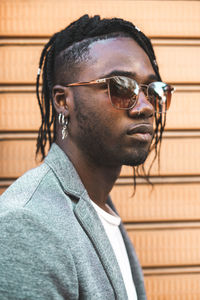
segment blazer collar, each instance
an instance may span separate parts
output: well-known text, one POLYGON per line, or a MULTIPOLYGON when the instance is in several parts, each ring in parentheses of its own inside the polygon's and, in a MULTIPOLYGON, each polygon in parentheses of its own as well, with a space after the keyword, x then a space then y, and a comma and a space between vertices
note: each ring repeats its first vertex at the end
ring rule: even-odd
POLYGON ((46 158, 45 159, 45 163, 49 165, 49 166, 55 174, 65 192, 68 194, 71 194, 78 198, 82 195, 81 194, 85 192, 85 188, 71 161, 70 161, 68 157, 57 144, 53 143, 49 152, 46 158))
POLYGON ((65 153, 61 150, 59 146, 55 144, 53 144, 44 162, 52 169, 59 181, 66 194, 71 198, 77 198, 77 202, 74 206, 74 212, 78 221, 87 234, 92 243, 103 266, 110 282, 114 290, 116 299, 127 299, 127 295, 125 287, 118 264, 114 253, 104 229, 102 224, 92 204, 88 194, 77 173, 73 165, 65 153))

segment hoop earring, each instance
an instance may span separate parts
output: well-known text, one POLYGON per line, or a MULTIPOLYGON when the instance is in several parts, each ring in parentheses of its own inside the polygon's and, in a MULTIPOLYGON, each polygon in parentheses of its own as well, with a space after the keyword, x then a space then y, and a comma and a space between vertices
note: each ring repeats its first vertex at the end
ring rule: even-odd
POLYGON ((68 133, 67 126, 69 121, 67 117, 66 119, 62 113, 61 112, 58 116, 58 119, 59 123, 62 127, 62 140, 63 140, 67 137, 68 133))

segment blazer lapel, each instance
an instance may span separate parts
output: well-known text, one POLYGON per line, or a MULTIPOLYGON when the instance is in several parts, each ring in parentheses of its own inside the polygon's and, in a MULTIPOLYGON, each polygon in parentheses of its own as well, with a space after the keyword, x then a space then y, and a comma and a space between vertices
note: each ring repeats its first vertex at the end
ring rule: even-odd
POLYGON ((74 203, 74 212, 79 222, 87 234, 91 241, 101 261, 106 273, 115 293, 117 299, 123 300, 128 299, 125 286, 122 277, 116 258, 111 245, 100 220, 94 208, 90 202, 91 201, 74 167, 71 162, 62 150, 54 143, 51 147, 50 151, 45 159, 45 163, 52 169, 59 181, 65 193, 72 199, 72 203, 74 203))
POLYGON ((77 204, 76 203, 74 211, 78 220, 84 229, 91 241, 98 255, 107 275, 110 282, 116 295, 116 299, 128 299, 125 287, 119 267, 115 256, 112 248, 109 241, 102 224, 95 210, 90 202, 88 195, 85 192, 81 197, 77 204))

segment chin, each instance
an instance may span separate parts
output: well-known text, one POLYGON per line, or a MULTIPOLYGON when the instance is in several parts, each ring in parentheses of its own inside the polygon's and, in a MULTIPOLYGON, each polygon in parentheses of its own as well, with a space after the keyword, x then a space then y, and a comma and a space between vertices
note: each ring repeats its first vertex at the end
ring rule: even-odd
POLYGON ((123 161, 123 165, 132 166, 138 166, 144 163, 146 160, 149 153, 149 151, 140 151, 140 153, 132 155, 130 155, 124 158, 123 161))

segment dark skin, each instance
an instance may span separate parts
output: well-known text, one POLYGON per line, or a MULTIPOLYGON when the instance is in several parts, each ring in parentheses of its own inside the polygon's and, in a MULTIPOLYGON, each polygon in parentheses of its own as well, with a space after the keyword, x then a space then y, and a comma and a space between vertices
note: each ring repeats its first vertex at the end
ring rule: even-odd
MULTIPOLYGON (((106 205, 107 197, 120 173, 122 165, 125 164, 134 166, 143 163, 148 155, 153 135, 154 109, 141 90, 136 106, 127 111, 114 108, 109 99, 107 89, 99 85, 92 86, 72 87, 65 87, 57 85, 53 87, 54 103, 57 114, 61 113, 69 119, 67 139, 61 140, 61 125, 58 126, 57 138, 56 142, 69 157, 76 169, 91 199, 104 210, 108 211, 106 205), (145 127, 147 132, 140 133, 140 126, 145 127)), ((77 75, 77 81, 89 81, 114 75, 125 75, 134 79, 140 84, 147 84, 157 79, 149 59, 144 51, 133 39, 119 37, 95 42, 90 45, 89 60, 81 64, 79 73, 77 75)))

